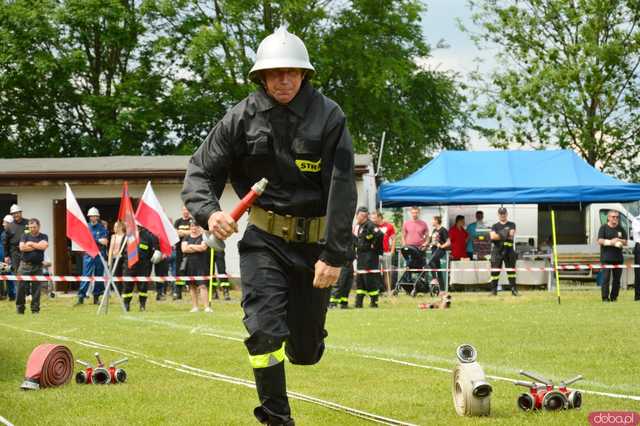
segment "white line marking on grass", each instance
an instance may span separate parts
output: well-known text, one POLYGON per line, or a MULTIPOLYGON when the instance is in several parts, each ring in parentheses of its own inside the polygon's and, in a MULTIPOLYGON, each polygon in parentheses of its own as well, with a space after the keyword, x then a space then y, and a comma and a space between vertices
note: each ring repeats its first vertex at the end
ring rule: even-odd
MULTIPOLYGON (((363 411, 348 407, 335 403, 292 391, 286 392, 290 398, 313 403, 335 410, 345 412, 367 420, 382 424, 404 426, 415 426, 415 425, 397 420, 373 414, 363 411)), ((194 372, 199 375, 206 375, 212 378, 231 382, 250 387, 255 388, 255 383, 245 379, 239 379, 210 371, 192 367, 188 365, 176 363, 169 360, 164 360, 165 363, 194 372)))
MULTIPOLYGON (((355 355, 353 356, 375 359, 382 361, 394 363, 437 371, 451 373, 452 369, 413 363, 385 357, 374 356, 368 354, 375 353, 387 355, 390 351, 374 347, 361 346, 349 347, 331 344, 326 344, 327 348, 340 350, 355 355)), ((189 329, 193 333, 231 341, 244 342, 244 339, 213 333, 205 332, 200 330, 212 330, 211 328, 199 326, 195 327, 190 326, 169 321, 159 321, 136 317, 127 317, 127 319, 143 322, 147 322, 176 329, 189 329)), ((616 398, 636 400, 640 401, 640 396, 596 391, 590 390, 576 389, 583 393, 616 398)), ((450 359, 438 356, 419 354, 398 354, 405 357, 422 359, 428 362, 435 362, 452 363, 450 359)), ((517 380, 499 376, 491 376, 487 375, 487 377, 512 382, 517 380)), ((593 385, 612 389, 612 387, 606 384, 595 382, 591 382, 593 385)), ((499 370, 501 367, 482 365, 499 370)), ((397 351, 392 351, 397 355, 397 351)), ((520 371, 514 369, 513 372, 520 371)))
MULTIPOLYGON (((408 362, 394 359, 365 355, 360 355, 361 357, 408 366, 439 371, 443 372, 452 373, 454 370, 449 369, 425 365, 408 362)), ((640 396, 620 394, 572 388, 572 389, 577 390, 585 394, 589 394, 621 399, 629 399, 631 400, 640 401, 640 396)), ((517 380, 499 376, 487 375, 485 376, 491 379, 501 381, 506 381, 514 384, 517 380)))
MULTIPOLYGON (((192 334, 204 335, 237 342, 244 342, 244 338, 238 337, 232 337, 228 335, 218 334, 216 329, 213 329, 209 327, 199 326, 194 327, 169 321, 162 321, 136 317, 125 317, 128 320, 151 323, 151 324, 165 326, 170 328, 188 330, 192 334)), ((240 337, 243 334, 237 333, 232 333, 240 337)))
POLYGON ((11 422, 2 416, 0 416, 0 423, 1 423, 6 426, 14 426, 11 422))
MULTIPOLYGON (((141 353, 88 340, 82 339, 74 339, 66 336, 54 335, 28 329, 23 329, 10 325, 0 323, 0 325, 17 330, 32 333, 59 340, 75 343, 84 346, 111 351, 135 358, 140 358, 144 361, 153 365, 212 380, 216 380, 251 388, 255 388, 255 383, 245 379, 237 378, 214 372, 197 368, 167 360, 160 362, 156 361, 151 357, 141 353)), ((416 426, 415 424, 409 423, 360 410, 293 391, 287 391, 288 397, 317 405, 354 416, 376 423, 393 426, 416 426)))

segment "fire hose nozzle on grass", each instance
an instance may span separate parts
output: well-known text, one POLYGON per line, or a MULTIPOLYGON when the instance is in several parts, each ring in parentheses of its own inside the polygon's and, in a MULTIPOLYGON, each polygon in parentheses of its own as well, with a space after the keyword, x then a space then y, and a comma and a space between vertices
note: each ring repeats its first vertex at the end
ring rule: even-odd
POLYGON ((493 390, 491 385, 487 381, 483 369, 477 362, 477 351, 472 345, 464 344, 457 348, 456 353, 459 363, 455 368, 453 372, 453 387, 452 391, 455 410, 459 416, 488 416, 490 413, 490 396, 493 390))

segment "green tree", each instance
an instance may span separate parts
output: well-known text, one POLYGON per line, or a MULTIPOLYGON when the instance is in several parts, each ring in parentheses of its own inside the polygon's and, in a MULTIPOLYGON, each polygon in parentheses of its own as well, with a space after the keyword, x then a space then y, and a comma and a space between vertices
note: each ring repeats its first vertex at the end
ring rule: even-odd
POLYGON ((499 66, 485 78, 478 76, 477 81, 487 83, 477 86, 477 98, 483 99, 477 110, 479 117, 497 119, 498 128, 485 129, 485 134, 496 146, 514 142, 535 147, 556 146, 573 149, 582 155, 589 164, 598 166, 608 172, 627 178, 638 177, 640 146, 637 141, 639 132, 640 80, 638 70, 640 63, 640 2, 636 0, 524 0, 516 2, 493 0, 469 1, 474 14, 474 21, 481 29, 474 37, 480 45, 497 46, 499 66))
POLYGON ((133 154, 162 150, 171 129, 167 120, 167 109, 172 101, 166 97, 168 81, 161 73, 153 51, 154 40, 146 30, 145 18, 134 0, 121 0, 13 1, 4 0, 0 9, 0 43, 3 47, 0 57, 0 154, 6 156, 55 156, 133 154))
POLYGON ((463 148, 465 140, 464 100, 454 76, 417 67, 416 61, 430 54, 420 29, 420 14, 425 10, 419 0, 183 0, 76 0, 54 1, 0 0, 0 43, 6 47, 0 53, 0 156, 33 155, 49 156, 191 153, 228 109, 256 88, 247 80, 259 41, 283 24, 304 40, 317 71, 313 84, 344 107, 357 152, 370 152, 376 161, 380 134, 388 132, 382 162, 387 179, 401 177, 421 166, 429 153, 442 148, 463 148))
POLYGON ((262 39, 280 25, 288 24, 289 30, 304 40, 317 73, 313 84, 340 104, 346 113, 357 152, 369 152, 377 162, 380 137, 385 130, 387 137, 382 160, 385 177, 393 179, 406 175, 423 165, 429 153, 441 148, 458 149, 465 147, 467 122, 459 84, 452 75, 421 69, 416 65, 416 59, 428 56, 430 50, 423 39, 420 26, 420 14, 424 9, 418 0, 354 0, 350 2, 303 0, 246 0, 242 1, 216 0, 212 2, 194 0, 172 5, 170 10, 156 2, 154 12, 164 19, 158 31, 166 34, 166 55, 180 51, 181 68, 189 70, 190 79, 180 82, 192 106, 210 97, 209 88, 215 87, 227 95, 214 112, 196 121, 197 127, 185 126, 180 148, 188 152, 198 145, 212 124, 224 114, 225 108, 238 101, 254 88, 246 79, 253 62, 254 50, 262 39))

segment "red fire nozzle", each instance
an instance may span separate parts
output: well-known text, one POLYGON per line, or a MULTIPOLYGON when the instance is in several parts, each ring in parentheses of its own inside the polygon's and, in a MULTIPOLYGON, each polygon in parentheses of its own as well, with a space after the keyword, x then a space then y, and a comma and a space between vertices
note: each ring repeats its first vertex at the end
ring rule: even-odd
MULTIPOLYGON (((236 205, 229 214, 233 219, 236 223, 240 218, 252 205, 256 198, 262 195, 268 184, 267 178, 263 178, 254 184, 249 191, 236 205)), ((215 238, 211 233, 205 232, 204 239, 208 246, 217 250, 224 250, 224 242, 215 238)))

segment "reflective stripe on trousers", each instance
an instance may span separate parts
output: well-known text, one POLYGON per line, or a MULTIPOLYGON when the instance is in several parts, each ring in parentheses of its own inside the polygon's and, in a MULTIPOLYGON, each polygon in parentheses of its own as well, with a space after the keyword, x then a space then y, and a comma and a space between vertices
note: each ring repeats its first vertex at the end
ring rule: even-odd
POLYGON ((285 353, 284 342, 281 347, 275 351, 269 353, 258 355, 249 355, 250 365, 251 363, 252 368, 257 369, 270 367, 284 361, 285 353))

